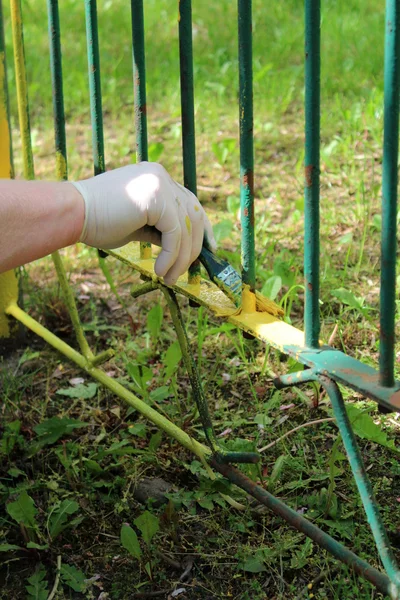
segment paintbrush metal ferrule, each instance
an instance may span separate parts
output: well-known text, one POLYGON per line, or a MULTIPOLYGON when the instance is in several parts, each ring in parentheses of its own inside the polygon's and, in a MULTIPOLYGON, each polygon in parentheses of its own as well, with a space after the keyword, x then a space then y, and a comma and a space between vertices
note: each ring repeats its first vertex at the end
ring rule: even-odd
POLYGON ((234 303, 238 308, 241 304, 242 288, 242 280, 240 274, 225 260, 218 257, 204 246, 203 247, 199 257, 199 258, 204 267, 205 267, 210 278, 234 303))
POLYGON ((220 272, 216 276, 223 285, 225 289, 229 289, 229 294, 237 306, 239 306, 241 302, 242 288, 242 280, 238 272, 228 263, 227 266, 220 272))

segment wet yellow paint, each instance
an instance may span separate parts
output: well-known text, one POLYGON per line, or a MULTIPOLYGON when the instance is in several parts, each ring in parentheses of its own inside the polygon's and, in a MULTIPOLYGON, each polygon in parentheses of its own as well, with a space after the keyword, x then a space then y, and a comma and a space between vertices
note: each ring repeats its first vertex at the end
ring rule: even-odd
POLYGON ((142 244, 141 249, 141 259, 143 260, 147 260, 152 258, 152 249, 151 244, 142 244))
POLYGON ((256 312, 256 298, 255 293, 251 291, 249 286, 245 285, 244 284, 242 292, 242 311, 248 314, 256 312))
POLYGON ((188 231, 189 235, 191 233, 192 229, 192 224, 188 215, 186 215, 185 220, 186 227, 188 231))
POLYGON ((67 178, 67 165, 66 160, 62 153, 58 150, 56 153, 56 173, 57 179, 62 180, 66 180, 67 178))
MULTIPOLYGON (((222 316, 241 329, 250 333, 255 337, 281 350, 284 345, 293 345, 304 346, 304 333, 267 312, 246 312, 236 307, 214 283, 204 279, 200 279, 200 284, 189 284, 184 274, 173 287, 174 291, 190 298, 199 304, 205 306, 217 316, 222 316)), ((132 243, 118 249, 106 251, 111 255, 132 267, 143 275, 155 281, 162 281, 154 273, 154 259, 141 260, 137 243, 132 243)))
POLYGON ((12 168, 10 134, 7 110, 6 83, 5 62, 5 53, 1 51, 0 56, 0 178, 13 178, 12 168))
POLYGON ((12 303, 16 303, 18 298, 18 282, 14 271, 9 271, 4 273, 0 274, 0 338, 9 338, 12 334, 12 329, 15 329, 15 322, 10 322, 9 318, 6 316, 5 309, 12 303))
POLYGON ((24 179, 34 179, 34 173, 33 158, 30 134, 29 109, 26 72, 23 39, 23 31, 21 5, 21 0, 10 0, 11 18, 13 39, 15 74, 17 94, 18 109, 20 133, 21 137, 24 169, 24 179))

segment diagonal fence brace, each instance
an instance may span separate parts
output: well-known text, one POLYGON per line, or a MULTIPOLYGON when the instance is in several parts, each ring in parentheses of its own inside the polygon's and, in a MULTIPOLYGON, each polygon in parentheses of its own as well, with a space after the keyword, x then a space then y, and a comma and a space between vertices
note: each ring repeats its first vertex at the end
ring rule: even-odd
POLYGON ((166 299, 177 335, 181 350, 183 359, 191 384, 193 396, 196 403, 207 443, 213 454, 223 463, 250 463, 254 464, 259 462, 261 456, 256 452, 230 452, 222 448, 216 437, 207 401, 205 397, 200 377, 190 346, 179 305, 174 291, 162 284, 153 280, 134 287, 131 294, 135 297, 145 294, 157 288, 161 289, 166 299))
POLYGON ((393 553, 391 549, 390 544, 379 510, 361 455, 346 409, 342 394, 337 383, 325 375, 318 372, 318 369, 309 369, 278 377, 274 382, 278 389, 281 388, 313 381, 318 381, 325 390, 331 402, 333 410, 351 468, 376 545, 380 557, 393 586, 397 591, 398 596, 391 596, 396 598, 400 596, 400 571, 393 553))

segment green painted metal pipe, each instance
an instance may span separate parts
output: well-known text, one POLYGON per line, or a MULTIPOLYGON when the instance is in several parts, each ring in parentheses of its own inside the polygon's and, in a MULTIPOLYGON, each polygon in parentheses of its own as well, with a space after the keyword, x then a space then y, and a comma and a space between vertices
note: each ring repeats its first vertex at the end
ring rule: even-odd
MULTIPOLYGON (((194 91, 193 52, 192 17, 192 4, 191 0, 180 0, 178 9, 179 13, 178 24, 179 22, 179 46, 181 113, 182 131, 182 144, 183 172, 184 186, 190 190, 193 194, 197 195, 196 151, 195 128, 194 91)), ((189 283, 196 283, 200 275, 200 263, 197 259, 190 267, 189 272, 189 283)))
POLYGON ((146 89, 145 50, 144 25, 144 19, 143 0, 131 0, 132 36, 133 62, 134 90, 134 103, 135 119, 136 141, 136 154, 137 162, 148 161, 148 145, 147 122, 146 89))
MULTIPOLYGON (((146 88, 145 51, 144 16, 143 0, 131 0, 132 43, 133 59, 134 102, 135 127, 136 137, 136 162, 147 161, 148 159, 147 109, 146 88)), ((140 242, 140 254, 142 259, 151 257, 151 244, 146 242, 140 242)))
POLYGON ((399 598, 397 590, 386 575, 380 572, 363 560, 312 523, 261 487, 257 485, 234 467, 220 463, 216 458, 211 458, 210 465, 233 483, 247 492, 261 503, 266 506, 276 514, 284 519, 291 525, 312 539, 320 546, 329 552, 342 562, 348 565, 357 573, 374 584, 383 594, 387 594, 390 598, 397 599, 399 598))
POLYGON ((385 64, 384 69, 384 131, 383 154, 382 197, 381 270, 380 301, 380 374, 381 385, 391 388, 394 384, 394 354, 395 332, 395 302, 397 231, 397 209, 399 121, 400 45, 400 4, 398 0, 386 0, 385 64))
POLYGON ((325 376, 320 376, 319 380, 329 396, 337 423, 354 477, 366 513, 367 519, 374 537, 380 558, 390 579, 396 588, 400 596, 400 571, 394 556, 380 515, 378 506, 366 471, 361 456, 346 410, 342 395, 336 382, 325 376))
POLYGON ((299 385, 304 383, 313 382, 318 380, 318 373, 317 369, 308 368, 310 369, 304 369, 304 370, 286 374, 278 377, 273 380, 274 385, 278 389, 295 385, 299 385))
POLYGON ((250 286, 251 291, 255 291, 255 247, 254 224, 254 165, 253 120, 253 84, 252 61, 252 0, 238 0, 238 14, 239 76, 239 117, 240 139, 240 188, 242 241, 241 245, 242 265, 242 278, 244 283, 250 286))
POLYGON ((19 123, 22 146, 23 163, 24 171, 24 178, 29 180, 34 178, 34 165, 31 141, 30 120, 29 112, 28 91, 26 72, 23 30, 23 26, 21 4, 21 0, 10 0, 12 31, 13 36, 14 58, 16 83, 18 106, 19 123))
POLYGON ((94 174, 97 175, 104 172, 105 168, 104 153, 104 143, 101 90, 100 67, 97 15, 97 5, 96 0, 85 0, 86 31, 87 41, 88 68, 90 96, 93 153, 94 167, 94 174))
POLYGON ((320 18, 320 0, 305 0, 305 170, 304 247, 305 308, 304 322, 305 320, 305 345, 316 349, 319 345, 320 320, 319 311, 319 199, 320 173, 320 18))
POLYGON ((223 449, 218 442, 213 426, 207 402, 195 361, 191 352, 189 342, 183 321, 181 311, 174 292, 165 286, 160 286, 163 292, 168 304, 173 322, 182 353, 184 364, 190 380, 193 396, 198 409, 201 421, 208 445, 211 451, 219 456, 219 460, 226 463, 257 463, 260 459, 259 453, 253 452, 230 452, 223 449))
POLYGON ((47 0, 48 18, 48 27, 50 50, 50 62, 52 89, 54 125, 56 156, 56 171, 57 179, 62 180, 67 180, 67 157, 64 108, 62 62, 58 0, 47 0))

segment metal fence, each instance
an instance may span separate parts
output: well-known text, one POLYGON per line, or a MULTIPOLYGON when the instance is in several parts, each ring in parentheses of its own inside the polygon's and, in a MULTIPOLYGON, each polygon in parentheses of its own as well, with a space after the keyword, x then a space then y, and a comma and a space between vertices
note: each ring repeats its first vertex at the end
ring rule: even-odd
MULTIPOLYGON (((305 0, 305 159, 304 264, 305 292, 304 333, 267 313, 257 313, 254 307, 243 307, 239 314, 233 312, 231 302, 209 282, 199 281, 200 264, 193 264, 186 280, 179 280, 172 290, 154 277, 151 245, 129 246, 108 253, 139 271, 148 281, 132 290, 132 296, 137 297, 156 288, 162 289, 169 306, 206 435, 207 446, 199 443, 105 374, 98 366, 113 355, 110 349, 94 357, 83 332, 74 300, 59 253, 53 253, 53 259, 75 330, 80 352, 59 339, 27 314, 17 305, 17 288, 13 272, 0 275, 0 337, 11 336, 13 319, 23 323, 87 372, 94 378, 228 478, 373 583, 392 598, 400 598, 400 572, 395 561, 346 411, 338 384, 357 390, 389 411, 400 411, 400 383, 394 379, 396 232, 397 203, 400 45, 400 0, 386 0, 384 115, 379 371, 320 342, 319 281, 320 105, 320 0, 305 0), (254 462, 261 458, 255 453, 227 453, 219 447, 188 341, 177 301, 176 294, 183 294, 214 312, 226 311, 228 320, 246 332, 292 356, 305 365, 305 370, 278 378, 274 385, 281 387, 316 381, 325 389, 330 399, 348 457, 386 575, 372 567, 282 502, 252 482, 230 463, 254 462)), ((242 243, 242 279, 253 292, 255 288, 254 184, 252 74, 252 0, 238 0, 239 121, 240 125, 240 184, 242 243)), ((178 18, 181 95, 183 177, 185 186, 196 194, 196 164, 191 0, 180 0, 178 18)), ((94 174, 102 173, 105 169, 99 49, 96 0, 85 0, 85 8, 94 174)), ((55 134, 56 172, 59 179, 67 179, 67 162, 60 30, 58 0, 47 0, 55 134)), ((137 161, 148 159, 143 0, 131 0, 134 95, 137 161)), ((21 0, 10 0, 18 107, 25 179, 34 178, 23 38, 21 0)), ((2 13, 0 1, 0 177, 13 177, 2 13)), ((106 274, 105 254, 100 252, 99 260, 106 274)))

